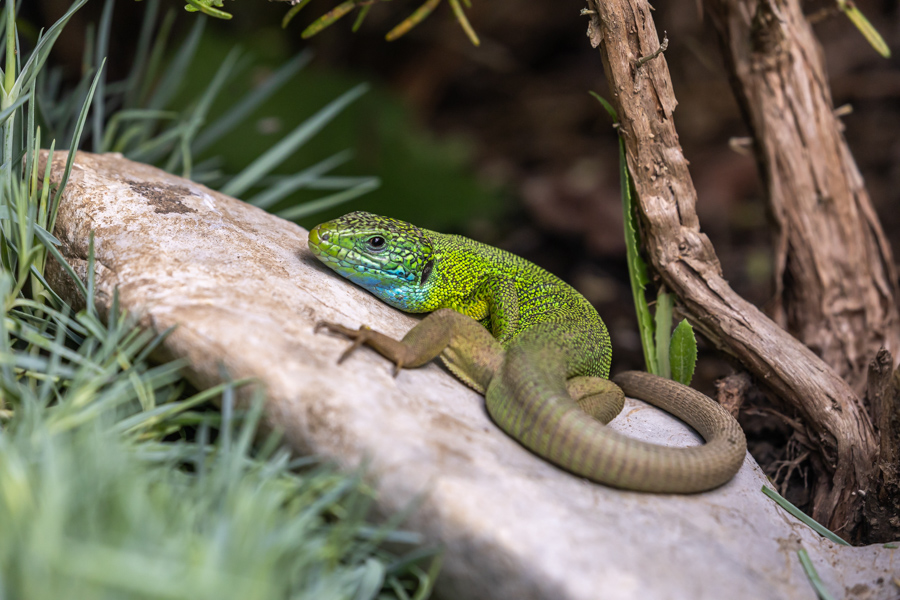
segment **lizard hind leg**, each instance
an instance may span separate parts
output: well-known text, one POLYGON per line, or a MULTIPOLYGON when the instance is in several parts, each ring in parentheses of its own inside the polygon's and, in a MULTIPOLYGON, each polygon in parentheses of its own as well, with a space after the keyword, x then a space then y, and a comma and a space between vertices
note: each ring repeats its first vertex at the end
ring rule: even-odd
POLYGON ((610 380, 601 377, 585 376, 571 377, 567 382, 567 391, 574 402, 585 412, 603 424, 607 424, 620 413, 624 405, 625 396, 621 388, 610 380))

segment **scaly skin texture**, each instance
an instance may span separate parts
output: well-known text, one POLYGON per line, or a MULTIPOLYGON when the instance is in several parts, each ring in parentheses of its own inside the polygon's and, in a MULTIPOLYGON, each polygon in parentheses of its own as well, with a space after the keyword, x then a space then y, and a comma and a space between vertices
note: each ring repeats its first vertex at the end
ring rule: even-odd
POLYGON ((438 357, 464 382, 485 395, 488 413, 504 431, 540 456, 569 471, 606 485, 632 490, 689 493, 711 489, 728 481, 739 469, 746 452, 746 439, 738 424, 723 408, 699 392, 671 381, 640 372, 626 372, 609 381, 611 350, 608 332, 594 307, 569 285, 539 267, 515 255, 460 236, 440 234, 401 221, 357 211, 315 227, 309 234, 309 250, 330 268, 402 311, 431 313, 399 341, 364 327, 355 331, 331 322, 317 325, 355 340, 341 360, 363 344, 369 345, 400 368, 420 366, 438 357), (628 395, 648 401, 688 422, 708 441, 704 446, 670 449, 625 437, 604 426, 622 409, 625 390, 628 395))

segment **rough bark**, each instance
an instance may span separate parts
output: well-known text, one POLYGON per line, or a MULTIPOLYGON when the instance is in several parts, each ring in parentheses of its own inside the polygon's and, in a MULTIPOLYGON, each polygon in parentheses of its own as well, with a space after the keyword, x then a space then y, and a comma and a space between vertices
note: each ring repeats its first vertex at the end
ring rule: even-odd
POLYGON ((900 370, 894 370, 891 354, 882 348, 868 366, 867 397, 869 408, 876 430, 879 448, 878 462, 875 469, 873 490, 866 496, 864 513, 868 540, 895 540, 900 530, 900 466, 897 459, 900 454, 900 400, 897 383, 900 382, 900 370))
POLYGON ((635 61, 656 51, 660 43, 649 5, 642 0, 588 0, 589 9, 593 12, 589 32, 592 42, 601 42, 601 53, 626 146, 627 160, 635 182, 638 210, 644 226, 644 239, 649 258, 667 286, 679 296, 693 324, 719 348, 735 357, 762 383, 795 408, 813 432, 823 464, 831 470, 828 477, 817 478, 812 516, 836 530, 852 530, 859 520, 862 507, 862 490, 867 490, 877 451, 871 424, 852 388, 829 366, 750 303, 736 294, 722 277, 719 262, 707 237, 700 230, 696 210, 696 194, 674 125, 673 114, 676 103, 664 54, 637 67, 635 61))
POLYGON ((835 115, 821 48, 797 0, 707 0, 706 4, 717 27, 734 90, 755 140, 756 163, 766 184, 772 216, 777 228, 775 271, 776 294, 773 317, 821 357, 860 395, 865 391, 868 364, 882 346, 897 357, 900 346, 900 323, 896 301, 900 296, 892 254, 857 167, 845 141, 839 119, 835 115))
POLYGON ((821 48, 797 0, 707 0, 706 5, 718 30, 732 86, 753 135, 758 168, 767 187, 770 209, 777 230, 776 241, 774 318, 829 364, 861 397, 865 391, 870 416, 878 434, 879 458, 866 502, 867 533, 878 539, 893 539, 900 527, 884 517, 883 509, 895 510, 900 488, 897 481, 893 435, 887 408, 890 404, 889 384, 900 339, 897 275, 891 251, 834 112, 821 48))
POLYGON ((866 396, 873 422, 877 430, 879 447, 879 464, 896 470, 897 452, 894 446, 893 431, 893 417, 895 409, 895 399, 892 386, 893 364, 892 355, 883 347, 869 364, 866 396))

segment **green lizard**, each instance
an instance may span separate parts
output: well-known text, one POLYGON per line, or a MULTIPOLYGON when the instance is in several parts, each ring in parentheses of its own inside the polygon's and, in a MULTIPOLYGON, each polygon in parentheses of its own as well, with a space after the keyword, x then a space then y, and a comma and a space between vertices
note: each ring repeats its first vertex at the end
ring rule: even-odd
POLYGON ((353 330, 337 324, 323 322, 316 325, 355 340, 339 361, 365 343, 395 363, 396 369, 420 366, 440 356, 452 373, 485 396, 489 415, 505 432, 538 455, 571 472, 600 483, 631 490, 689 493, 711 489, 728 481, 742 465, 746 450, 745 435, 729 413, 703 394, 669 380, 639 372, 625 372, 608 381, 611 351, 609 335, 598 313, 587 300, 562 280, 516 255, 458 236, 437 233, 397 220, 358 211, 316 226, 309 234, 309 248, 316 257, 339 274, 366 289, 390 305, 407 312, 432 312, 398 341, 365 327, 353 330), (688 448, 670 448, 634 440, 604 426, 621 410, 624 400, 624 393, 650 402, 691 424, 708 441, 705 445, 688 448))

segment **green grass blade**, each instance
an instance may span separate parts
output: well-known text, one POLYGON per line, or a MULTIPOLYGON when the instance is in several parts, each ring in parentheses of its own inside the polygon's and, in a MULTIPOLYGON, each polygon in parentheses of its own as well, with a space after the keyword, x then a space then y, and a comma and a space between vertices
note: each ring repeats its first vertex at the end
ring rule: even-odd
POLYGON ((286 28, 289 23, 293 18, 301 10, 311 1, 309 0, 299 0, 295 5, 291 7, 289 11, 283 16, 281 25, 283 29, 286 28))
MULTIPOLYGON (((25 159, 24 172, 28 185, 28 192, 30 197, 36 197, 37 191, 37 163, 36 148, 40 150, 40 132, 35 127, 35 122, 36 102, 30 102, 28 107, 23 135, 25 139, 25 159)), ((36 79, 27 91, 28 97, 34 97, 36 93, 36 79)))
POLYGON ((326 176, 317 178, 304 185, 305 189, 318 190, 343 190, 360 184, 371 179, 371 177, 361 176, 326 176))
POLYGON ((62 267, 70 277, 78 290, 82 294, 83 298, 87 299, 87 288, 72 268, 61 254, 54 244, 45 244, 45 248, 62 267))
POLYGON ((372 4, 364 4, 361 8, 357 16, 351 29, 353 33, 358 32, 368 14, 368 13, 372 6, 372 4))
POLYGON ((828 591, 818 574, 805 548, 800 548, 797 552, 800 562, 809 580, 820 600, 836 600, 828 591))
POLYGON ((283 139, 262 155, 220 189, 221 193, 238 197, 251 187, 257 184, 260 179, 281 163, 298 148, 320 131, 346 107, 368 90, 368 84, 360 84, 338 97, 314 115, 302 123, 283 139))
POLYGON ((150 139, 144 142, 132 151, 126 153, 129 159, 141 162, 151 163, 165 155, 182 137, 187 127, 186 123, 179 123, 150 139))
POLYGON ((784 498, 775 490, 766 486, 762 486, 762 492, 773 500, 787 512, 799 520, 824 537, 839 545, 849 546, 850 544, 814 520, 784 498))
POLYGON ((354 600, 369 600, 375 598, 382 587, 385 579, 385 567, 382 562, 373 558, 368 558, 359 569, 359 581, 354 600))
POLYGON ((66 148, 71 146, 74 136, 80 110, 87 98, 92 80, 90 66, 86 71, 87 75, 81 78, 76 87, 59 102, 59 109, 53 120, 54 129, 50 132, 52 137, 56 140, 60 148, 66 148))
POLYGON ((142 19, 142 24, 135 53, 135 57, 132 63, 129 75, 125 82, 125 91, 123 103, 124 108, 132 108, 136 106, 146 68, 147 68, 153 34, 156 25, 159 6, 159 0, 145 0, 145 13, 142 19))
POLYGON ((78 118, 72 141, 69 150, 65 169, 62 177, 58 184, 58 188, 53 200, 50 211, 50 218, 48 230, 53 232, 60 200, 71 172, 72 165, 77 151, 81 136, 94 95, 103 69, 105 65, 105 58, 101 63, 101 69, 96 74, 78 118))
POLYGON ((273 185, 268 189, 250 198, 247 202, 261 208, 268 209, 279 201, 295 191, 304 187, 317 180, 320 176, 345 163, 352 157, 352 151, 344 150, 292 176, 286 178, 273 185))
POLYGON ((31 93, 26 93, 21 96, 12 104, 0 112, 0 125, 5 124, 8 119, 26 102, 31 98, 31 93))
POLYGON ((102 151, 103 131, 105 122, 106 94, 105 86, 106 82, 106 75, 101 62, 106 58, 108 51, 114 0, 106 0, 101 16, 98 32, 95 58, 97 62, 95 66, 96 72, 100 75, 97 86, 97 91, 93 108, 93 134, 92 143, 94 152, 102 151))
POLYGON ((162 79, 145 107, 151 109, 161 109, 167 106, 179 89, 187 73, 189 67, 196 53, 198 45, 204 29, 206 20, 202 19, 197 19, 189 34, 176 53, 173 61, 168 66, 162 79))
POLYGON ((21 90, 30 88, 32 82, 43 67, 58 36, 63 28, 75 12, 85 4, 87 0, 76 0, 62 17, 51 26, 40 38, 25 64, 22 67, 10 95, 17 96, 21 90))
POLYGON ((144 108, 150 108, 147 99, 153 86, 158 80, 158 73, 163 60, 167 45, 176 17, 174 9, 168 9, 156 33, 146 66, 146 72, 141 75, 142 82, 136 96, 136 103, 144 108))
POLYGON ((117 148, 123 148, 128 142, 124 135, 117 138, 118 130, 121 123, 133 121, 156 121, 177 119, 178 113, 171 111, 144 109, 125 109, 117 112, 110 118, 105 128, 102 148, 104 152, 114 151, 117 148))
POLYGON ((209 109, 213 101, 229 78, 240 56, 240 50, 235 47, 228 54, 222 62, 212 80, 206 88, 199 101, 189 115, 181 137, 181 152, 174 153, 165 168, 166 171, 173 172, 181 161, 184 165, 183 177, 190 178, 190 165, 192 161, 191 157, 190 146, 196 133, 206 120, 209 109))
POLYGON ((356 0, 346 0, 321 16, 302 31, 301 36, 302 39, 307 39, 315 35, 336 22, 342 18, 356 7, 356 0))
MULTIPOLYGON (((655 326, 644 292, 649 280, 646 264, 641 257, 637 231, 637 220, 633 204, 634 187, 628 169, 625 151, 624 140, 619 135, 620 188, 623 207, 627 263, 642 345, 647 371, 653 374, 659 374, 654 338, 655 326)), ((589 92, 609 114, 614 122, 618 121, 617 113, 610 103, 594 92, 589 92)))
POLYGON ((334 194, 281 211, 276 214, 280 217, 289 220, 296 220, 316 213, 349 201, 376 189, 380 186, 380 182, 376 177, 371 179, 359 185, 341 192, 334 194))
POLYGON ((307 50, 298 54, 274 73, 261 85, 250 92, 246 96, 229 108, 227 112, 219 118, 198 135, 191 150, 196 154, 203 152, 242 122, 253 111, 257 108, 309 63, 313 53, 307 50))
MULTIPOLYGON (((173 402, 169 402, 149 410, 138 413, 117 423, 114 428, 118 432, 124 435, 130 435, 139 433, 190 409, 203 404, 220 395, 226 390, 246 384, 251 380, 246 379, 233 382, 228 382, 209 388, 186 399, 173 402)), ((178 366, 171 371, 173 375, 177 373, 178 366)))

